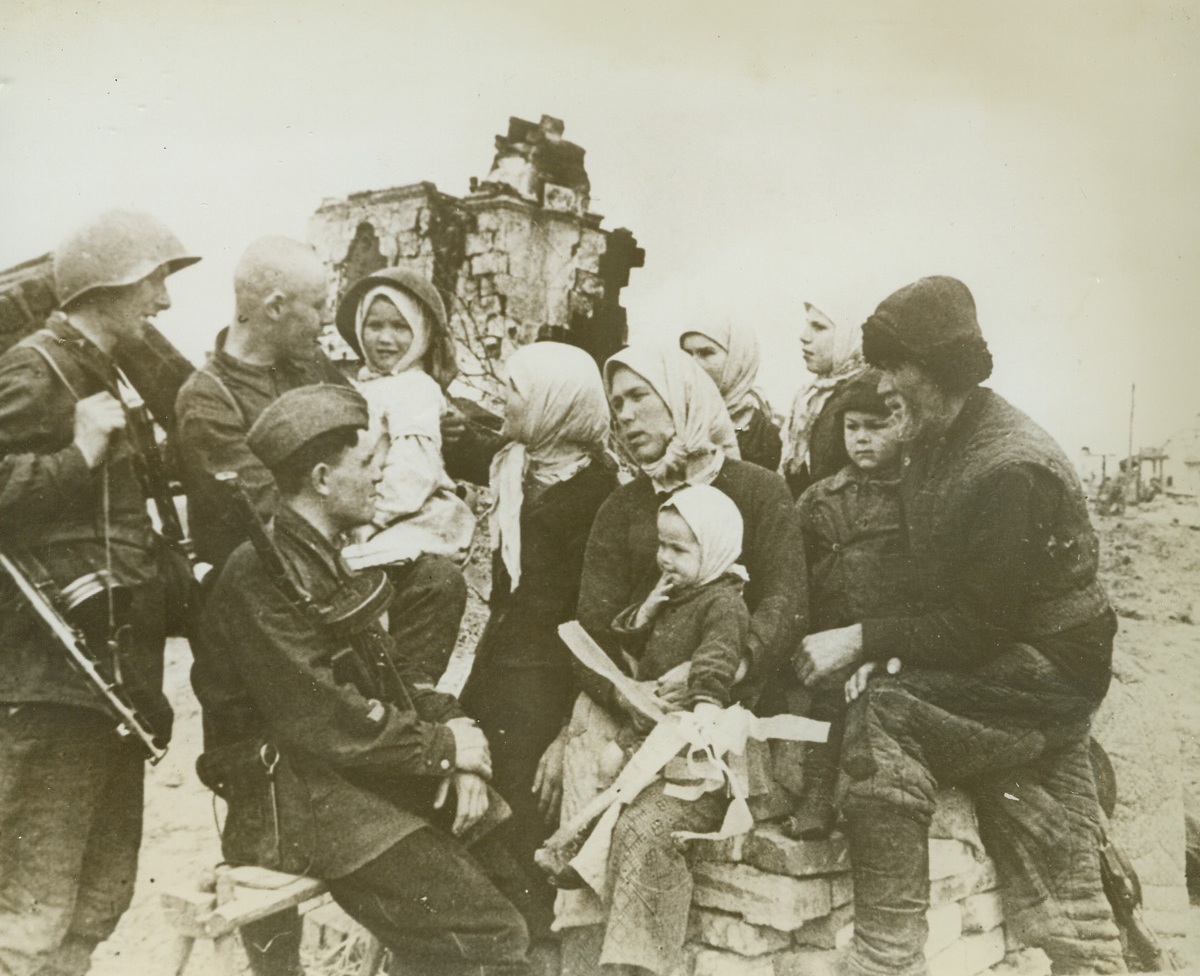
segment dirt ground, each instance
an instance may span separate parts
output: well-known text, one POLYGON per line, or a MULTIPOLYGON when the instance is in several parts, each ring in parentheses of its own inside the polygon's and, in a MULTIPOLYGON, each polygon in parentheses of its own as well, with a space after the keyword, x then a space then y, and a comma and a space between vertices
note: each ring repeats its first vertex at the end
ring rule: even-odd
MULTIPOLYGON (((1161 499, 1121 517, 1096 519, 1103 543, 1102 566, 1104 581, 1127 628, 1122 652, 1136 655, 1172 687, 1172 720, 1183 751, 1186 785, 1200 798, 1200 505, 1161 499)), ((113 938, 96 953, 94 976, 168 973, 172 939, 160 913, 159 894, 170 888, 189 888, 220 859, 213 802, 192 771, 201 741, 198 707, 188 683, 190 656, 186 643, 177 640, 169 647, 168 692, 177 710, 175 740, 165 761, 148 771, 144 842, 136 898, 113 938)), ((463 636, 449 675, 461 679, 484 618, 480 593, 486 589, 486 574, 478 563, 468 575, 474 590, 463 636)), ((1192 906, 1192 934, 1182 948, 1191 971, 1200 971, 1200 906, 1192 906)), ((199 946, 186 972, 198 976, 211 972, 211 954, 199 946)))

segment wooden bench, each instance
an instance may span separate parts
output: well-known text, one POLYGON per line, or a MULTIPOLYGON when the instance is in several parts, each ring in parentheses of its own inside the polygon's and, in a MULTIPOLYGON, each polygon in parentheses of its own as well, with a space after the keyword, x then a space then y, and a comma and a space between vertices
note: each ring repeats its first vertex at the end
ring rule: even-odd
MULTIPOLYGON (((312 908, 331 901, 326 884, 319 880, 255 867, 222 865, 216 869, 215 883, 202 884, 196 891, 168 891, 161 896, 163 912, 176 937, 170 972, 174 976, 182 976, 197 938, 212 940, 218 973, 222 976, 239 976, 244 958, 240 937, 241 927, 282 911, 301 906, 312 908)), ((359 937, 363 944, 361 960, 357 969, 358 976, 375 976, 382 961, 383 945, 363 928, 359 937)))

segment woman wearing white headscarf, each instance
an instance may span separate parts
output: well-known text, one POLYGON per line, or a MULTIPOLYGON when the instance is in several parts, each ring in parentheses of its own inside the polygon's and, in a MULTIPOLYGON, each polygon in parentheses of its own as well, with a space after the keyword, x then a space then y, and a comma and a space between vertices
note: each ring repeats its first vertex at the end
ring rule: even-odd
MULTIPOLYGON (((806 576, 798 523, 786 485, 779 475, 738 459, 735 432, 719 390, 698 365, 677 347, 632 346, 609 359, 604 370, 617 447, 639 474, 611 494, 598 512, 585 553, 577 620, 613 659, 621 665, 621 638, 613 626, 620 611, 647 598, 661 576, 657 561, 659 508, 666 499, 687 485, 711 485, 730 498, 742 517, 741 562, 749 577, 743 594, 750 613, 750 628, 740 654, 740 677, 732 692, 733 699, 754 705, 766 683, 778 684, 793 644, 803 632, 806 609, 806 576)), ((668 878, 675 891, 690 892, 691 878, 683 857, 675 850, 664 824, 690 824, 687 829, 706 830, 721 813, 711 800, 680 801, 650 789, 621 816, 628 836, 643 836, 641 852, 657 878, 668 878)), ((629 914, 610 913, 600 962, 609 965, 639 966, 654 973, 666 973, 675 962, 683 939, 677 912, 662 915, 663 931, 643 912, 632 908, 629 914)), ((545 784, 561 784, 561 752, 568 742, 575 742, 595 711, 622 713, 623 703, 606 682, 580 675, 585 690, 568 727, 547 753, 545 784)), ((681 704, 687 700, 687 677, 676 669, 670 682, 660 684, 659 695, 681 704)), ((568 902, 560 903, 559 925, 585 924, 585 915, 567 916, 568 902)))
POLYGON ((806 366, 813 377, 810 383, 800 389, 793 403, 786 434, 782 472, 794 497, 798 498, 810 484, 837 473, 849 463, 840 418, 839 400, 853 381, 865 371, 866 365, 862 355, 862 324, 835 323, 817 307, 805 303, 806 319, 800 339, 806 366))
POLYGON ((550 921, 552 893, 533 864, 533 854, 549 834, 532 788, 539 760, 563 727, 578 691, 568 653, 556 634, 557 625, 574 618, 586 542, 595 513, 617 484, 614 468, 604 452, 609 432, 609 412, 598 367, 588 354, 573 346, 543 341, 520 349, 506 361, 508 375, 504 433, 512 441, 493 459, 491 485, 494 500, 490 518, 493 564, 489 620, 477 648, 473 668, 461 698, 465 709, 480 723, 491 745, 494 784, 513 808, 513 818, 505 829, 541 914, 528 919, 535 938, 545 933, 550 921))
POLYGON ((385 566, 403 603, 392 607, 388 623, 398 645, 412 655, 424 680, 435 683, 450 658, 465 605, 465 583, 458 565, 467 557, 476 521, 444 469, 441 453, 441 418, 448 406, 443 390, 457 372, 444 304, 429 280, 402 269, 385 269, 356 282, 347 291, 337 311, 336 324, 347 344, 363 358, 356 384, 371 407, 372 428, 381 436, 381 449, 385 451, 382 476, 376 490, 374 517, 364 540, 345 548, 344 555, 351 567, 385 566))
POLYGON ((779 468, 782 445, 780 429, 771 416, 770 408, 760 391, 755 388, 760 364, 759 346, 753 330, 744 326, 738 327, 727 317, 687 328, 680 336, 680 347, 695 359, 716 384, 725 402, 735 427, 741 458, 773 471, 779 468))

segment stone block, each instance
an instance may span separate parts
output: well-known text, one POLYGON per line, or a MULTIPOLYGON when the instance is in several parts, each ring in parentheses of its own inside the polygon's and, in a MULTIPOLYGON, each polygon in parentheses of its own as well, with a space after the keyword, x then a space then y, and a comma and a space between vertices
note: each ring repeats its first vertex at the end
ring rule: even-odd
POLYGON ((1002 902, 999 892, 991 891, 968 896, 962 903, 963 931, 969 934, 986 932, 999 927, 1003 922, 1003 913, 1002 902))
POLYGON ((693 910, 689 922, 688 941, 697 941, 713 948, 734 952, 742 956, 756 956, 788 948, 792 941, 789 934, 769 927, 754 925, 737 916, 701 908, 693 910))
POLYGON ((952 903, 927 910, 928 935, 925 946, 926 958, 932 958, 962 937, 963 927, 963 918, 961 906, 956 903, 952 903))
POLYGON ((791 840, 777 826, 766 826, 755 830, 746 837, 743 847, 743 862, 766 872, 801 877, 850 871, 850 866, 847 845, 841 834, 834 834, 828 840, 816 841, 791 840))
POLYGON ((824 878, 810 878, 800 879, 767 874, 745 865, 714 863, 698 863, 693 870, 695 885, 693 900, 695 904, 739 915, 749 922, 785 931, 792 931, 808 920, 828 914, 832 908, 830 881, 824 878))
POLYGON ((773 976, 839 976, 841 971, 838 962, 841 953, 833 950, 819 950, 797 949, 789 952, 779 954, 774 959, 774 967, 773 976))
POLYGON ((964 966, 961 972, 965 976, 974 976, 1003 961, 1006 954, 1004 929, 998 928, 987 932, 965 936, 961 941, 964 948, 964 966))
POLYGON ((972 890, 973 893, 995 890, 999 887, 999 880, 994 860, 990 858, 985 858, 977 863, 977 872, 972 890))
POLYGON ((849 874, 844 874, 830 877, 831 904, 835 907, 850 904, 853 900, 853 880, 849 874))
POLYGON ((395 255, 399 258, 414 258, 420 255, 424 241, 421 235, 413 231, 406 231, 397 235, 395 241, 395 255))
POLYGON ((998 976, 1051 976, 1051 962, 1042 949, 1021 948, 1008 952, 1002 961, 994 965, 989 972, 998 976))
POLYGON ((694 839, 686 841, 685 848, 690 863, 709 862, 722 862, 735 863, 740 862, 745 835, 718 840, 702 839, 694 839))
POLYGON ((1143 919, 1153 932, 1162 937, 1178 937, 1189 936, 1193 934, 1193 927, 1190 914, 1177 911, 1142 910, 1143 919))
POLYGON ((975 853, 971 846, 963 841, 938 838, 931 838, 929 842, 929 876, 932 881, 966 873, 974 870, 976 865, 975 853))
POLYGON ((838 947, 838 934, 840 930, 852 925, 854 916, 853 905, 845 904, 834 908, 829 914, 806 922, 792 934, 796 945, 807 948, 833 949, 838 947))
POLYGON ((473 257, 487 252, 492 249, 495 239, 495 232, 471 232, 466 234, 464 243, 466 256, 473 257))
POLYGON ((932 907, 961 901, 974 891, 976 877, 974 871, 936 880, 931 882, 930 891, 930 903, 932 907))
POLYGON ((933 838, 956 839, 979 843, 978 824, 973 801, 967 793, 957 788, 949 788, 939 792, 936 798, 935 807, 929 830, 929 836, 933 838))
POLYGON ((509 255, 503 251, 494 250, 483 254, 476 255, 470 259, 471 275, 498 274, 507 274, 509 269, 509 255))
POLYGON ((692 972, 694 976, 775 976, 775 968, 772 958, 768 956, 762 956, 751 958, 732 953, 710 948, 701 948, 695 954, 692 972))
POLYGON ((965 967, 966 963, 966 948, 961 940, 953 943, 931 958, 927 959, 927 968, 928 976, 967 976, 965 967))

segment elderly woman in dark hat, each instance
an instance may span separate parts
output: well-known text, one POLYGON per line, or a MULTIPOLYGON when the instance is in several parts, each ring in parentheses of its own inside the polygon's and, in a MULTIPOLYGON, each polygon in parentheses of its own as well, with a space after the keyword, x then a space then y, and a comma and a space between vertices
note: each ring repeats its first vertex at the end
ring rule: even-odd
POLYGON ((1074 469, 1052 437, 982 383, 993 364, 968 288, 951 277, 921 279, 885 299, 863 327, 864 358, 884 373, 879 391, 902 399, 909 443, 900 489, 919 602, 913 612, 878 615, 806 637, 796 661, 798 675, 810 685, 853 663, 869 676, 849 712, 841 762, 849 781, 843 808, 854 870, 855 936, 846 967, 854 974, 923 974, 929 896, 928 832, 936 785, 960 785, 975 797, 982 837, 1001 874, 1006 926, 1025 944, 1044 948, 1057 972, 1124 972, 1120 941, 1101 883, 1097 830, 1100 814, 1088 753, 1090 719, 1109 685, 1116 618, 1097 579, 1098 545, 1074 469), (893 657, 902 662, 899 674, 880 674, 876 668, 893 657))
POLYGON ((448 407, 444 390, 458 372, 445 307, 434 285, 420 275, 394 267, 369 275, 349 287, 338 308, 336 322, 340 334, 363 361, 356 382, 371 408, 372 428, 382 437, 383 474, 377 490, 374 515, 359 541, 343 552, 353 569, 384 565, 401 585, 423 579, 438 590, 442 613, 431 605, 421 633, 413 633, 413 619, 393 621, 393 636, 416 656, 428 681, 437 681, 452 652, 465 603, 465 584, 457 564, 467 556, 475 527, 475 518, 446 472, 442 461, 441 420, 448 407))

